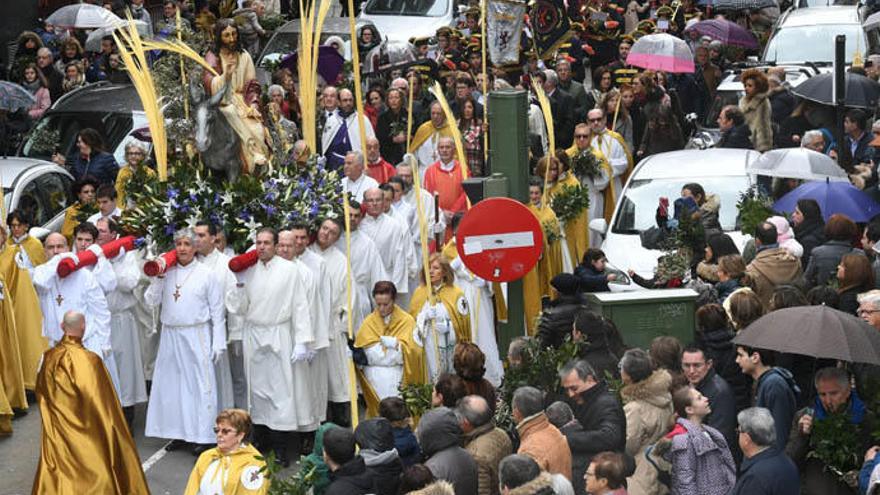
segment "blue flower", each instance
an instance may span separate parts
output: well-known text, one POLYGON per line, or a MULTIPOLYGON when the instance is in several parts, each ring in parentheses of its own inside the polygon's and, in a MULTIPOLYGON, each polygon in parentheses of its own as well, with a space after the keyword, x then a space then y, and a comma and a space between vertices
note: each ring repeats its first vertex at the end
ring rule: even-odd
POLYGON ((265 197, 265 201, 270 202, 275 200, 277 195, 275 192, 268 192, 265 197))
POLYGON ((313 217, 317 216, 319 211, 319 205, 317 204, 313 204, 310 210, 310 215, 313 217))
POLYGON ((179 193, 179 189, 171 188, 169 187, 167 191, 167 196, 170 200, 171 199, 178 197, 179 193))
POLYGON ((238 215, 238 218, 245 221, 250 219, 251 217, 250 213, 246 210, 242 210, 238 215))
POLYGON ((265 205, 264 208, 267 214, 267 215, 272 216, 277 212, 277 209, 273 206, 269 205, 265 205))
POLYGON ((168 224, 164 227, 164 231, 165 235, 172 236, 174 235, 176 229, 174 224, 168 224))

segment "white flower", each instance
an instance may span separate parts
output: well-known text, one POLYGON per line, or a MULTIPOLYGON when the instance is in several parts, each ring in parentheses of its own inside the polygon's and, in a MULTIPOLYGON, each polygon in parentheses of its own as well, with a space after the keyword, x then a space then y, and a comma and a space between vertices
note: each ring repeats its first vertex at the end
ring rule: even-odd
POLYGON ((221 197, 222 199, 222 206, 226 206, 232 204, 233 202, 233 198, 232 194, 228 191, 225 191, 221 197))
POLYGON ((199 220, 199 217, 192 215, 186 219, 187 227, 188 228, 190 229, 194 229, 199 220))
POLYGON ((257 230, 263 226, 260 222, 256 222, 252 215, 249 220, 243 225, 249 230, 248 239, 249 241, 254 242, 256 241, 257 230))

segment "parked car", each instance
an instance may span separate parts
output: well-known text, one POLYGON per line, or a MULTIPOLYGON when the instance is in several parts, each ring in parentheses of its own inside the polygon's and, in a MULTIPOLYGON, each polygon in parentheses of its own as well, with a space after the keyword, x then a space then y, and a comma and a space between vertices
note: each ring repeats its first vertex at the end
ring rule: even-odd
POLYGON ((830 64, 834 62, 835 40, 837 35, 846 35, 846 63, 851 64, 857 51, 864 57, 867 53, 872 53, 876 43, 872 41, 869 45, 869 38, 862 26, 862 12, 858 6, 835 6, 800 8, 787 11, 778 20, 764 51, 761 61, 765 63, 799 63, 812 62, 818 64, 830 64))
POLYGON ((49 160, 55 151, 70 158, 76 152, 75 143, 77 134, 84 128, 95 128, 103 138, 106 150, 114 155, 118 163, 124 163, 124 146, 132 139, 131 135, 134 131, 148 127, 142 105, 134 86, 100 82, 85 86, 61 97, 52 106, 36 123, 34 129, 22 145, 19 155, 24 157, 49 160), (52 146, 48 141, 56 141, 52 146))
MULTIPOLYGON (((650 156, 639 163, 629 178, 619 198, 609 227, 604 218, 593 219, 588 226, 594 234, 601 234, 604 239, 601 246, 611 266, 624 272, 631 268, 643 278, 652 278, 662 251, 643 248, 639 234, 656 225, 655 214, 661 197, 669 197, 670 204, 681 195, 682 186, 688 183, 699 183, 708 194, 717 194, 720 198, 719 220, 723 229, 742 249, 748 237, 737 231, 737 204, 740 194, 750 186, 750 180, 745 168, 761 154, 752 150, 732 149, 710 149, 673 151, 650 156)), ((631 282, 610 284, 613 291, 641 290, 640 286, 631 282)))
POLYGON ((445 26, 454 26, 456 18, 455 2, 451 0, 367 0, 358 18, 359 23, 371 23, 389 40, 408 40, 413 37, 434 36, 439 28, 445 26))
MULTIPOLYGON (((295 19, 284 24, 276 30, 263 49, 260 55, 255 62, 257 79, 262 84, 269 84, 271 80, 271 74, 280 63, 281 59, 297 50, 301 34, 301 24, 299 19, 295 19)), ((345 42, 345 52, 344 59, 351 60, 350 35, 349 21, 347 17, 327 17, 322 26, 320 42, 323 45, 330 36, 337 36, 345 42)), ((365 23, 359 21, 357 25, 357 29, 365 23)))
MULTIPOLYGON (((686 149, 707 149, 715 146, 720 139, 720 131, 717 121, 721 111, 726 105, 737 105, 744 92, 741 75, 744 70, 754 67, 764 71, 770 66, 760 65, 744 65, 724 72, 716 91, 715 96, 704 119, 695 123, 695 129, 691 137, 686 145, 686 149)), ((785 84, 794 89, 811 76, 824 72, 830 71, 831 67, 821 67, 793 64, 783 66, 786 72, 785 84)))
POLYGON ((43 237, 51 231, 60 231, 63 222, 65 209, 73 202, 71 187, 74 179, 67 170, 51 162, 29 158, 11 157, 0 161, 0 180, 3 186, 5 212, 9 212, 19 208, 29 211, 33 216, 32 235, 43 237))

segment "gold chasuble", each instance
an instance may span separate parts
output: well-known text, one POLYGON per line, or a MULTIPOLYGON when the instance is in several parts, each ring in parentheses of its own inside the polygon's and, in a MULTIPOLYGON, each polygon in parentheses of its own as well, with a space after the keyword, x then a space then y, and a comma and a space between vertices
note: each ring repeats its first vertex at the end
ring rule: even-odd
POLYGON ((562 271, 562 249, 559 238, 559 223, 551 208, 545 206, 537 207, 530 204, 526 206, 538 219, 542 226, 544 238, 541 257, 535 267, 524 276, 523 281, 524 307, 528 334, 533 336, 536 329, 536 319, 540 315, 542 307, 541 301, 543 296, 550 296, 550 280, 562 271))
POLYGON ((19 344, 14 315, 13 302, 1 272, 0 274, 0 324, 0 436, 4 431, 4 420, 9 419, 4 416, 12 414, 12 408, 24 410, 28 408, 19 350, 19 344))
POLYGON ((109 375, 100 357, 82 346, 81 338, 66 335, 56 346, 45 353, 43 364, 38 377, 36 394, 40 409, 42 424, 40 461, 31 494, 76 495, 94 494, 111 495, 129 495, 150 494, 134 442, 130 434, 109 375))
POLYGON ((196 495, 200 494, 201 484, 204 476, 217 477, 224 481, 222 495, 265 495, 268 491, 270 484, 261 473, 261 469, 265 467, 265 461, 261 460, 262 456, 256 448, 249 444, 243 444, 240 448, 229 454, 225 455, 216 447, 205 452, 200 456, 189 478, 184 495, 196 495), (216 462, 217 466, 213 469, 210 467, 216 462))
POLYGON ((15 261, 15 257, 18 252, 19 247, 10 248, 6 245, 5 249, 0 249, 0 276, 4 281, 12 302, 18 346, 18 350, 25 387, 29 390, 34 390, 37 372, 42 355, 48 346, 47 340, 42 336, 42 314, 37 295, 28 271, 20 268, 15 261))
MULTIPOLYGON (((579 264, 582 260, 584 255, 589 247, 588 216, 588 210, 586 207, 576 218, 566 221, 564 228, 567 245, 574 265, 579 264)), ((564 187, 581 186, 580 182, 571 172, 565 172, 564 177, 560 177, 560 179, 548 189, 548 198, 552 201, 553 197, 562 192, 564 187)))
POLYGON ((412 139, 408 152, 416 155, 417 160, 421 162, 422 167, 427 167, 434 163, 439 157, 436 152, 438 142, 441 137, 453 138, 452 130, 446 121, 439 129, 429 120, 418 127, 412 139))
POLYGON ((41 265, 47 261, 44 248, 41 242, 28 234, 19 245, 13 241, 11 237, 7 238, 7 246, 17 253, 18 249, 24 249, 34 267, 41 265))
MULTIPOLYGON (((471 342, 471 326, 469 314, 470 308, 467 307, 467 302, 463 292, 460 288, 452 285, 443 284, 435 293, 437 297, 443 304, 449 316, 454 328, 457 342, 471 342)), ((412 296, 410 304, 410 315, 415 319, 417 318, 428 297, 428 291, 426 285, 420 285, 415 291, 412 296)))
MULTIPOLYGON (((392 336, 397 338, 402 350, 404 364, 401 385, 422 384, 427 383, 427 372, 423 349, 417 345, 413 338, 413 334, 416 324, 413 318, 405 311, 395 304, 388 323, 386 324, 383 317, 375 310, 366 317, 357 333, 355 340, 355 347, 365 349, 380 342, 380 336, 392 336)), ((378 415, 379 397, 361 370, 356 369, 358 382, 363 392, 367 408, 367 417, 374 417, 378 415)))

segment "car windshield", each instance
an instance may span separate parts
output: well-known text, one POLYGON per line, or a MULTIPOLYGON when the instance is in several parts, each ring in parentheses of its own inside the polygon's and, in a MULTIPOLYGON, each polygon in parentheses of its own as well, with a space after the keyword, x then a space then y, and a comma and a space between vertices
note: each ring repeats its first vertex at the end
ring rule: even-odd
POLYGON ((444 14, 447 10, 449 0, 368 0, 363 12, 368 15, 386 15, 438 17, 444 14))
POLYGON ((719 212, 720 222, 725 231, 736 230, 737 205, 740 195, 748 186, 747 176, 724 176, 720 177, 653 179, 636 179, 630 183, 623 199, 618 208, 617 216, 612 229, 615 234, 637 234, 656 225, 655 215, 661 197, 670 198, 670 209, 674 200, 680 197, 682 188, 685 184, 695 182, 701 185, 708 195, 716 194, 720 196, 721 207, 719 212))
POLYGON ((860 25, 853 24, 823 25, 802 26, 783 28, 778 31, 768 43, 764 57, 764 62, 833 62, 835 45, 834 40, 837 35, 846 35, 846 62, 851 64, 857 47, 862 53, 866 52, 867 41, 860 25))
POLYGON ((817 7, 839 5, 856 5, 859 3, 857 1, 849 0, 798 0, 798 8, 817 7))
MULTIPOLYGON (((264 49, 257 65, 264 68, 274 68, 281 60, 285 56, 296 50, 299 42, 300 32, 277 32, 270 40, 264 49)), ((349 32, 343 34, 322 32, 320 39, 321 44, 324 44, 329 37, 334 36, 342 38, 348 46, 349 32)), ((345 50, 347 58, 349 50, 347 45, 345 50)))
POLYGON ((29 158, 50 159, 53 153, 57 151, 64 155, 69 156, 74 152, 74 147, 77 134, 84 128, 93 128, 103 137, 106 150, 113 153, 132 126, 132 114, 89 112, 68 112, 52 111, 39 120, 36 127, 22 147, 21 155, 29 158))
POLYGON ((703 127, 711 129, 718 128, 718 124, 717 121, 721 111, 725 106, 732 105, 738 105, 739 100, 744 93, 744 91, 727 90, 719 90, 716 93, 713 101, 702 123, 703 127))

